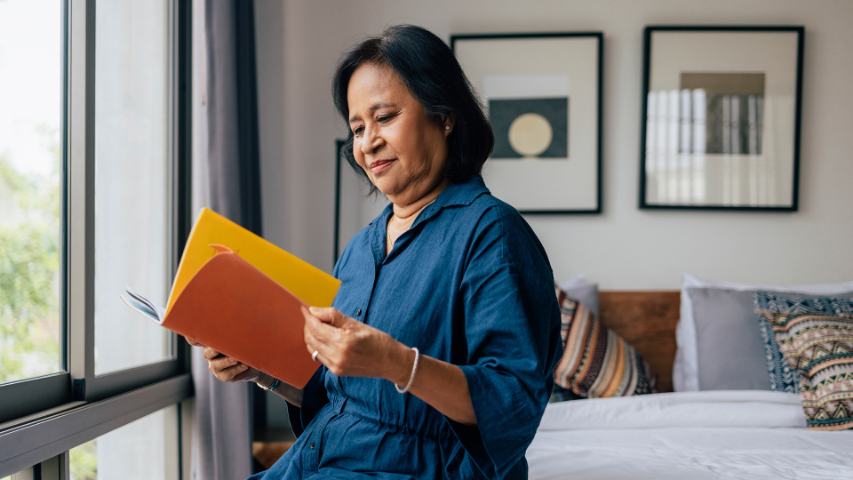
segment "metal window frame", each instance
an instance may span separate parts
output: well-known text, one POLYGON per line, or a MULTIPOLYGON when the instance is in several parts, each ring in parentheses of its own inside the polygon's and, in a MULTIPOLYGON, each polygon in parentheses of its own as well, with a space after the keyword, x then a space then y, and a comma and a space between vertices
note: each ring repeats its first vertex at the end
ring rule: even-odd
MULTIPOLYGON (((175 353, 174 358, 105 374, 97 375, 94 355, 95 347, 95 251, 95 150, 96 120, 95 115, 96 69, 95 61, 96 37, 96 0, 85 0, 85 39, 82 46, 72 37, 70 45, 73 53, 79 48, 84 52, 85 75, 83 79, 71 76, 71 98, 80 93, 74 87, 84 85, 84 133, 76 132, 72 122, 72 147, 70 160, 71 170, 84 179, 85 191, 71 196, 69 212, 72 220, 69 225, 72 234, 70 263, 69 267, 69 285, 75 287, 68 296, 70 333, 69 340, 69 363, 72 380, 72 395, 75 400, 96 401, 138 386, 177 375, 182 372, 186 353, 176 335, 170 335, 171 351, 175 353), (83 152, 73 150, 74 133, 85 137, 83 152)), ((179 212, 187 207, 182 203, 178 164, 182 163, 178 141, 183 135, 178 130, 183 104, 179 76, 183 72, 180 68, 181 56, 180 0, 172 0, 170 16, 171 69, 170 108, 171 187, 170 196, 176 208, 169 215, 174 241, 170 252, 171 276, 176 272, 180 239, 179 212)), ((71 18, 73 23, 75 14, 72 7, 71 18)))
MULTIPOLYGON (((68 449, 171 405, 178 407, 178 435, 181 436, 181 402, 192 396, 192 382, 189 372, 190 352, 187 344, 172 336, 173 359, 101 375, 94 375, 94 189, 95 0, 63 0, 63 152, 62 156, 63 180, 62 311, 64 372, 0 385, 0 478, 31 468, 35 478, 68 479, 68 449)), ((176 207, 171 216, 173 246, 171 259, 173 275, 191 226, 191 81, 192 63, 191 0, 170 0, 172 59, 171 117, 172 201, 176 207)))
MULTIPOLYGON (((68 189, 67 164, 68 136, 66 136, 69 107, 66 100, 62 106, 60 123, 62 154, 60 160, 60 184, 62 203, 60 207, 61 248, 60 257, 60 275, 62 279, 60 287, 60 317, 61 339, 60 344, 61 371, 38 377, 25 379, 0 385, 0 424, 46 409, 71 400, 70 376, 67 370, 67 350, 65 341, 67 321, 66 301, 67 297, 67 241, 67 197, 68 189), (20 401, 27 398, 25 403, 20 401)), ((61 17, 62 39, 61 53, 63 98, 68 99, 69 48, 68 39, 68 5, 63 1, 61 17)))
POLYGON ((68 451, 72 448, 168 406, 177 404, 192 393, 192 382, 189 374, 184 374, 179 376, 118 395, 96 402, 88 403, 0 432, 0 476, 20 471, 68 451))

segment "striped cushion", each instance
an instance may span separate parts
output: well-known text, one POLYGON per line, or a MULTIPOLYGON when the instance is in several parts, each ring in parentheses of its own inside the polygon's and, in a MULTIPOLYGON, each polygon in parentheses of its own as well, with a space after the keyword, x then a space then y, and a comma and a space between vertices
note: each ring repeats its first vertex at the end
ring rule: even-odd
POLYGON ((556 292, 561 309, 561 336, 564 346, 564 353, 557 366, 554 376, 555 383, 579 396, 591 398, 623 396, 650 393, 654 392, 654 378, 647 364, 631 345, 619 336, 602 325, 592 312, 557 288, 556 292))
POLYGON ((808 427, 821 430, 836 430, 853 429, 853 298, 818 297, 768 292, 758 292, 755 297, 758 314, 769 324, 785 360, 789 366, 799 372, 800 383, 799 388, 808 427))

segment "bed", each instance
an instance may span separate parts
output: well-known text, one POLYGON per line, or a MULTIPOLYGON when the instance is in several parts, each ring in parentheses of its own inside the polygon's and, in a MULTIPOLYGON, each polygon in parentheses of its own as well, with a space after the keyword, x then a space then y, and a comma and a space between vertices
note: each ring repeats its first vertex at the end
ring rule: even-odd
POLYGON ((817 432, 806 429, 798 394, 754 390, 662 393, 635 397, 583 400, 549 404, 538 431, 526 455, 530 468, 530 479, 570 479, 603 480, 646 479, 853 479, 853 432, 817 432))
POLYGON ((671 376, 676 349, 675 329, 679 316, 679 291, 656 292, 600 292, 600 321, 628 341, 645 357, 657 375, 659 393, 630 397, 576 400, 549 404, 536 435, 526 454, 532 479, 586 479, 590 480, 657 479, 853 479, 853 431, 825 432, 807 429, 799 394, 764 390, 729 390, 672 392, 671 376))

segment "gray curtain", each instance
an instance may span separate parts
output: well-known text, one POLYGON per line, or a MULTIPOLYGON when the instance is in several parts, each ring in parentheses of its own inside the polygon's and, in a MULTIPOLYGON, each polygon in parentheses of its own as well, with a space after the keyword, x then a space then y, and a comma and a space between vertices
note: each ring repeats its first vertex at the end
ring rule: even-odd
MULTIPOLYGON (((261 226, 254 35, 253 2, 244 0, 193 0, 194 57, 193 160, 193 207, 195 215, 203 205, 209 207, 251 230, 261 234, 261 226)), ((191 458, 192 479, 229 480, 245 478, 251 473, 251 390, 254 384, 224 384, 211 376, 200 349, 193 348, 192 372, 195 389, 195 409, 191 458)))

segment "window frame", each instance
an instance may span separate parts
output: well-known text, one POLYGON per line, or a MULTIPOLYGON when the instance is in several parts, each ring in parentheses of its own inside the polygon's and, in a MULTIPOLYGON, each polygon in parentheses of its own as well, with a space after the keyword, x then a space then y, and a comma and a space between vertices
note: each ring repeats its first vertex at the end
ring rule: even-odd
POLYGON ((68 113, 69 42, 68 37, 69 26, 68 3, 63 0, 61 10, 61 72, 62 106, 60 110, 60 135, 61 139, 60 174, 60 227, 61 231, 60 254, 60 310, 60 371, 45 375, 13 381, 0 385, 0 431, 5 423, 55 406, 71 400, 71 378, 68 370, 67 321, 67 249, 68 238, 67 231, 67 151, 68 137, 67 133, 68 113), (21 402, 22 397, 29 400, 25 403, 21 402))
MULTIPOLYGON (((192 395, 189 347, 174 334, 171 340, 175 358, 96 376, 94 360, 94 193, 95 77, 95 11, 97 0, 62 0, 62 68, 63 72, 62 151, 62 245, 60 270, 62 277, 60 311, 63 372, 0 385, 0 478, 29 468, 54 472, 49 478, 68 479, 68 450, 169 405, 178 405, 178 431, 181 436, 181 402, 192 395)), ((192 21, 191 0, 170 0, 171 60, 171 194, 173 209, 170 214, 172 235, 171 274, 175 273, 182 249, 191 227, 191 129, 192 21)))

